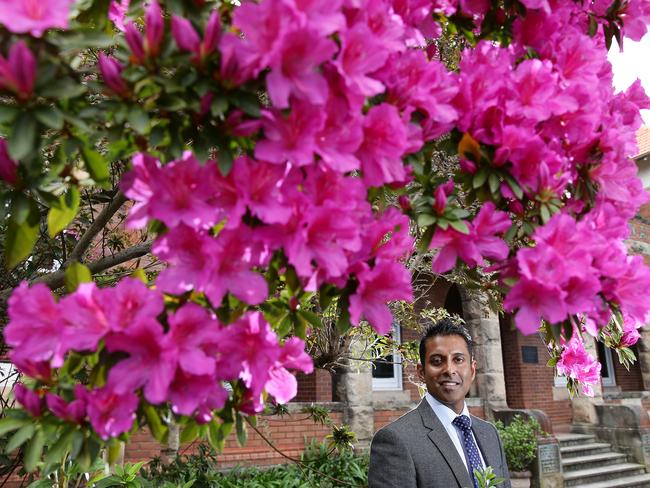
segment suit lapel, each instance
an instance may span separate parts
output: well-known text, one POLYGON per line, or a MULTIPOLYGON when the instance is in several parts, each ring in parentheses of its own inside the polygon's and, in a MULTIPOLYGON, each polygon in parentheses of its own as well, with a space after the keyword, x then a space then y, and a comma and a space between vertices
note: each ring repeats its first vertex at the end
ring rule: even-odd
POLYGON ((480 421, 476 417, 472 416, 472 429, 482 455, 487 466, 492 466, 495 471, 498 470, 501 463, 499 450, 494 448, 494 441, 490 442, 492 439, 492 431, 491 427, 480 421))
POLYGON ((469 477, 468 471, 458 453, 446 430, 426 400, 427 399, 423 399, 418 407, 424 426, 430 430, 428 436, 440 452, 452 471, 459 485, 464 488, 474 486, 469 477))

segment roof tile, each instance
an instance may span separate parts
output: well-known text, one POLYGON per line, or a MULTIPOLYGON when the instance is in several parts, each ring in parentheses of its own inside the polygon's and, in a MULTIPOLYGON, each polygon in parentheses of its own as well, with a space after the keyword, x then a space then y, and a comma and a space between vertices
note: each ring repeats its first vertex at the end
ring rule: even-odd
POLYGON ((637 139, 638 149, 639 150, 638 155, 642 155, 650 152, 650 126, 643 126, 637 131, 636 135, 637 139))

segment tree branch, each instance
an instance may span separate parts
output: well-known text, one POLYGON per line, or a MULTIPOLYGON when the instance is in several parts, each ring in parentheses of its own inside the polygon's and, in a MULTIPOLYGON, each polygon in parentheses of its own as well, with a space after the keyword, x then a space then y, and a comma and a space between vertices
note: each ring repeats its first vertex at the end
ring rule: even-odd
MULTIPOLYGON (((91 263, 85 264, 90 270, 92 274, 95 274, 131 260, 145 255, 149 253, 153 242, 149 241, 129 248, 112 256, 101 259, 91 263)), ((63 286, 65 277, 65 269, 47 274, 32 280, 31 284, 39 283, 43 283, 53 290, 63 286)), ((0 305, 7 300, 13 289, 0 290, 0 305)))
POLYGON ((119 190, 109 205, 102 210, 79 240, 70 254, 66 263, 74 261, 82 261, 82 256, 91 244, 93 240, 102 230, 114 215, 123 205, 129 199, 119 190))

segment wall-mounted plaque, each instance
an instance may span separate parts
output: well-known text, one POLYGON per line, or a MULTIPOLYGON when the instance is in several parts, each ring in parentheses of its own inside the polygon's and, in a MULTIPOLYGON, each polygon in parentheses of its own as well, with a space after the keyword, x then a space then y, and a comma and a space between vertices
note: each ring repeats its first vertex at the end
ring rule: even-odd
POLYGON ((522 358, 524 363, 537 364, 539 363, 538 356, 538 350, 536 346, 522 346, 522 358))
POLYGON ((560 473, 561 468, 559 452, 559 448, 557 444, 540 444, 538 447, 538 452, 539 470, 541 474, 560 473))

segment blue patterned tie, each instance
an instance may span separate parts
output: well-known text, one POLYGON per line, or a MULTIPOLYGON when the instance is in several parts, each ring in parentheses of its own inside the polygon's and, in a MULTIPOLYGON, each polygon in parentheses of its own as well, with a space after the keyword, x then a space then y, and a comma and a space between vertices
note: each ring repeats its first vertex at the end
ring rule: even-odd
POLYGON ((471 431, 471 421, 469 417, 465 415, 458 415, 451 423, 462 431, 464 450, 468 467, 469 474, 475 488, 478 488, 478 483, 473 473, 475 469, 481 469, 482 465, 479 451, 471 431))

